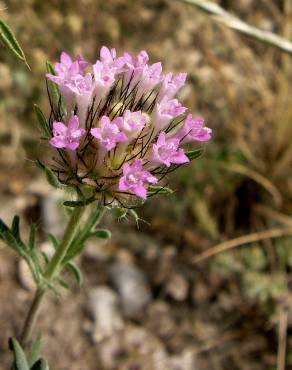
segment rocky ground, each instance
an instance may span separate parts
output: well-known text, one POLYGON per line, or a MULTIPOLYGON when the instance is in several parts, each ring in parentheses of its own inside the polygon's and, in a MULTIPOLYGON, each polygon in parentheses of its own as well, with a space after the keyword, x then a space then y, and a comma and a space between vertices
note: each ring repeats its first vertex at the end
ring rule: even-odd
MULTIPOLYGON (((72 284, 72 290, 60 289, 60 296, 50 295, 45 302, 39 319, 38 330, 42 332, 43 353, 56 369, 65 370, 114 370, 118 369, 131 370, 163 370, 272 369, 276 362, 277 344, 276 328, 256 304, 244 301, 238 281, 226 278, 205 264, 197 265, 192 262, 193 256, 207 241, 190 225, 172 224, 171 217, 167 218, 167 212, 154 216, 151 209, 158 201, 153 199, 142 215, 148 223, 140 223, 139 229, 129 219, 118 223, 109 213, 102 224, 112 230, 112 238, 108 241, 91 241, 79 263, 84 273, 83 287, 78 287, 68 273, 66 277, 72 284)), ((14 256, 12 252, 2 246, 0 267, 1 329, 0 335, 1 368, 6 369, 9 363, 6 338, 18 332, 35 289, 25 265, 14 256)), ((15 177, 14 185, 7 196, 2 198, 1 216, 8 221, 16 211, 28 220, 33 219, 40 224, 40 247, 48 252, 52 247, 46 242, 42 242, 44 230, 60 234, 63 227, 62 217, 59 206, 60 198, 44 181, 39 178, 19 184, 15 177)), ((161 208, 170 209, 175 202, 169 198, 161 201, 161 208)))
MULTIPOLYGON (((96 59, 99 48, 104 44, 117 48, 119 52, 146 49, 154 62, 161 60, 167 71, 186 71, 190 78, 180 97, 193 113, 203 115, 215 134, 202 159, 169 179, 175 194, 170 197, 152 200, 140 212, 143 221, 138 226, 131 220, 118 221, 108 214, 102 224, 113 232, 108 242, 91 241, 79 263, 84 273, 84 284, 79 288, 68 272, 66 277, 71 283, 71 290, 60 289, 60 296, 48 295, 39 319, 38 330, 42 332, 42 351, 54 370, 277 370, 277 353, 283 349, 283 333, 287 335, 286 367, 292 366, 291 314, 286 323, 283 319, 291 307, 292 261, 291 238, 262 241, 238 248, 197 264, 194 257, 216 243, 253 232, 278 227, 291 227, 292 194, 290 141, 292 112, 290 103, 292 74, 290 59, 274 49, 226 29, 195 8, 180 1, 164 0, 74 0, 70 1, 12 0, 6 2, 0 1, 1 16, 11 25, 23 46, 32 70, 30 71, 1 49, 0 74, 0 215, 8 224, 18 212, 23 219, 22 232, 27 235, 29 222, 34 221, 39 227, 38 240, 41 248, 49 252, 53 249, 44 239, 45 232, 52 231, 60 235, 64 226, 64 215, 58 206, 60 194, 52 191, 34 167, 32 160, 46 155, 35 126, 32 103, 38 103, 47 114, 48 105, 44 81, 46 60, 56 61, 63 49, 73 54, 82 52, 91 62, 96 59)), ((0 243, 0 369, 9 369, 10 355, 7 349, 7 339, 18 332, 33 295, 34 287, 25 266, 10 250, 0 243)), ((292 38, 288 1, 258 0, 218 1, 221 5, 253 25, 292 38)))

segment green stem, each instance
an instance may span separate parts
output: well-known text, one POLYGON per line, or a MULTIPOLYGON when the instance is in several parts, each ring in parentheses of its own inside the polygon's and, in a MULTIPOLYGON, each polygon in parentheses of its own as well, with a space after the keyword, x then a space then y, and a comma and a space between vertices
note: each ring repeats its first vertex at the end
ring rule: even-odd
POLYGON ((81 252, 83 248, 82 247, 89 234, 94 227, 99 223, 103 216, 107 208, 99 204, 97 207, 94 207, 86 222, 85 222, 81 231, 73 240, 69 248, 68 247, 68 252, 63 262, 65 264, 72 259, 81 252))
MULTIPOLYGON (((62 261, 64 258, 77 232, 80 221, 86 207, 76 207, 73 211, 70 219, 66 229, 61 243, 50 262, 44 275, 44 276, 49 282, 53 280, 55 276, 59 273, 62 265, 62 261)), ((35 294, 33 301, 25 321, 21 336, 21 342, 25 347, 29 341, 37 318, 40 308, 40 306, 46 291, 46 288, 42 287, 39 287, 35 294)))
POLYGON ((82 216, 85 210, 85 207, 75 207, 72 213, 71 217, 64 234, 63 239, 61 243, 49 264, 45 273, 43 276, 49 280, 53 279, 58 273, 61 266, 64 258, 77 232, 79 223, 82 216))

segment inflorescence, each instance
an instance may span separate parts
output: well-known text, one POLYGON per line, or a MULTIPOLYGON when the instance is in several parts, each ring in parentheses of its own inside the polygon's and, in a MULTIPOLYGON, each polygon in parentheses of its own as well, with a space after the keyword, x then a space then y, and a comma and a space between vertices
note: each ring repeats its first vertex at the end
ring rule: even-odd
POLYGON ((59 63, 55 64, 55 73, 46 74, 49 80, 58 86, 60 94, 58 101, 54 102, 49 89, 51 112, 49 123, 50 138, 48 143, 59 152, 53 158, 52 170, 57 174, 60 182, 67 185, 91 188, 95 198, 100 197, 104 204, 119 204, 125 207, 134 207, 150 195, 149 188, 154 189, 166 175, 181 165, 189 162, 190 158, 181 146, 191 142, 201 142, 211 140, 212 130, 204 125, 204 118, 185 114, 187 110, 175 97, 176 93, 185 84, 187 73, 163 74, 161 63, 149 64, 148 54, 143 50, 135 56, 126 53, 121 57, 117 57, 116 50, 102 46, 99 59, 92 65, 79 55, 74 62, 69 55, 63 52, 59 63))

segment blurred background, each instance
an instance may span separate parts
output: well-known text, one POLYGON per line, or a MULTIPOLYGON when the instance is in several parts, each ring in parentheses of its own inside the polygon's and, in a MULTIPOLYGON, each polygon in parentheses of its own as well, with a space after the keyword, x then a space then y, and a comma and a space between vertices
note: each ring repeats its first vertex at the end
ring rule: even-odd
MULTIPOLYGON (((52 247, 44 241, 44 233, 50 231, 60 235, 64 227, 60 194, 50 188, 32 160, 44 154, 33 112, 33 104, 37 103, 45 112, 49 111, 44 78, 46 60, 56 62, 63 49, 72 54, 81 53, 91 61, 96 61, 101 45, 117 48, 118 52, 148 50, 152 62, 162 61, 165 71, 188 72, 188 83, 179 96, 192 113, 203 115, 215 138, 207 145, 203 157, 175 173, 169 180, 175 192, 174 196, 153 198, 138 213, 145 222, 139 222, 139 229, 131 219, 118 221, 109 214, 102 225, 112 230, 112 239, 104 242, 91 241, 79 263, 84 273, 84 282, 81 288, 72 281, 72 289, 61 291, 62 297, 50 296, 43 307, 38 327, 43 333, 43 353, 54 370, 280 370, 292 368, 292 328, 291 305, 292 269, 292 227, 292 70, 291 57, 274 48, 242 36, 215 21, 195 7, 182 1, 166 0, 21 0, 0 1, 1 17, 11 26, 23 48, 31 67, 30 71, 1 47, 0 54, 0 217, 9 223, 16 212, 24 217, 23 232, 27 233, 28 224, 33 221, 39 225, 39 242, 44 251, 52 247), (232 250, 225 250, 229 244, 220 245, 221 252, 208 257, 204 252, 215 245, 245 235, 242 241, 235 240, 232 250), (252 243, 246 244, 251 233, 256 233, 252 243), (273 234, 285 236, 271 239, 273 234)), ((10 250, 0 245, 0 362, 3 369, 8 368, 7 338, 17 333, 33 295, 34 286, 25 267, 10 250)), ((288 38, 292 37, 292 2, 288 0, 217 0, 216 2, 248 23, 288 38)))

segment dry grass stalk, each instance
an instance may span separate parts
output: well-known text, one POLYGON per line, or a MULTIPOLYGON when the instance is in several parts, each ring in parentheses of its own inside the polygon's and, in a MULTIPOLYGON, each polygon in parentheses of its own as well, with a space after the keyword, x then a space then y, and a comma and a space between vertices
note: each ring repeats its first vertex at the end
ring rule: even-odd
POLYGON ((273 46, 289 54, 292 54, 292 44, 290 41, 271 32, 261 30, 244 22, 240 19, 225 10, 217 4, 209 1, 203 0, 180 0, 195 6, 205 11, 210 14, 218 21, 222 23, 228 27, 241 33, 260 41, 273 46))
POLYGON ((218 254, 242 245, 256 242, 261 241, 266 239, 283 237, 288 236, 292 236, 292 227, 288 228, 276 228, 258 232, 253 233, 236 238, 218 244, 210 248, 194 257, 192 261, 193 263, 197 263, 207 259, 214 256, 218 254))

